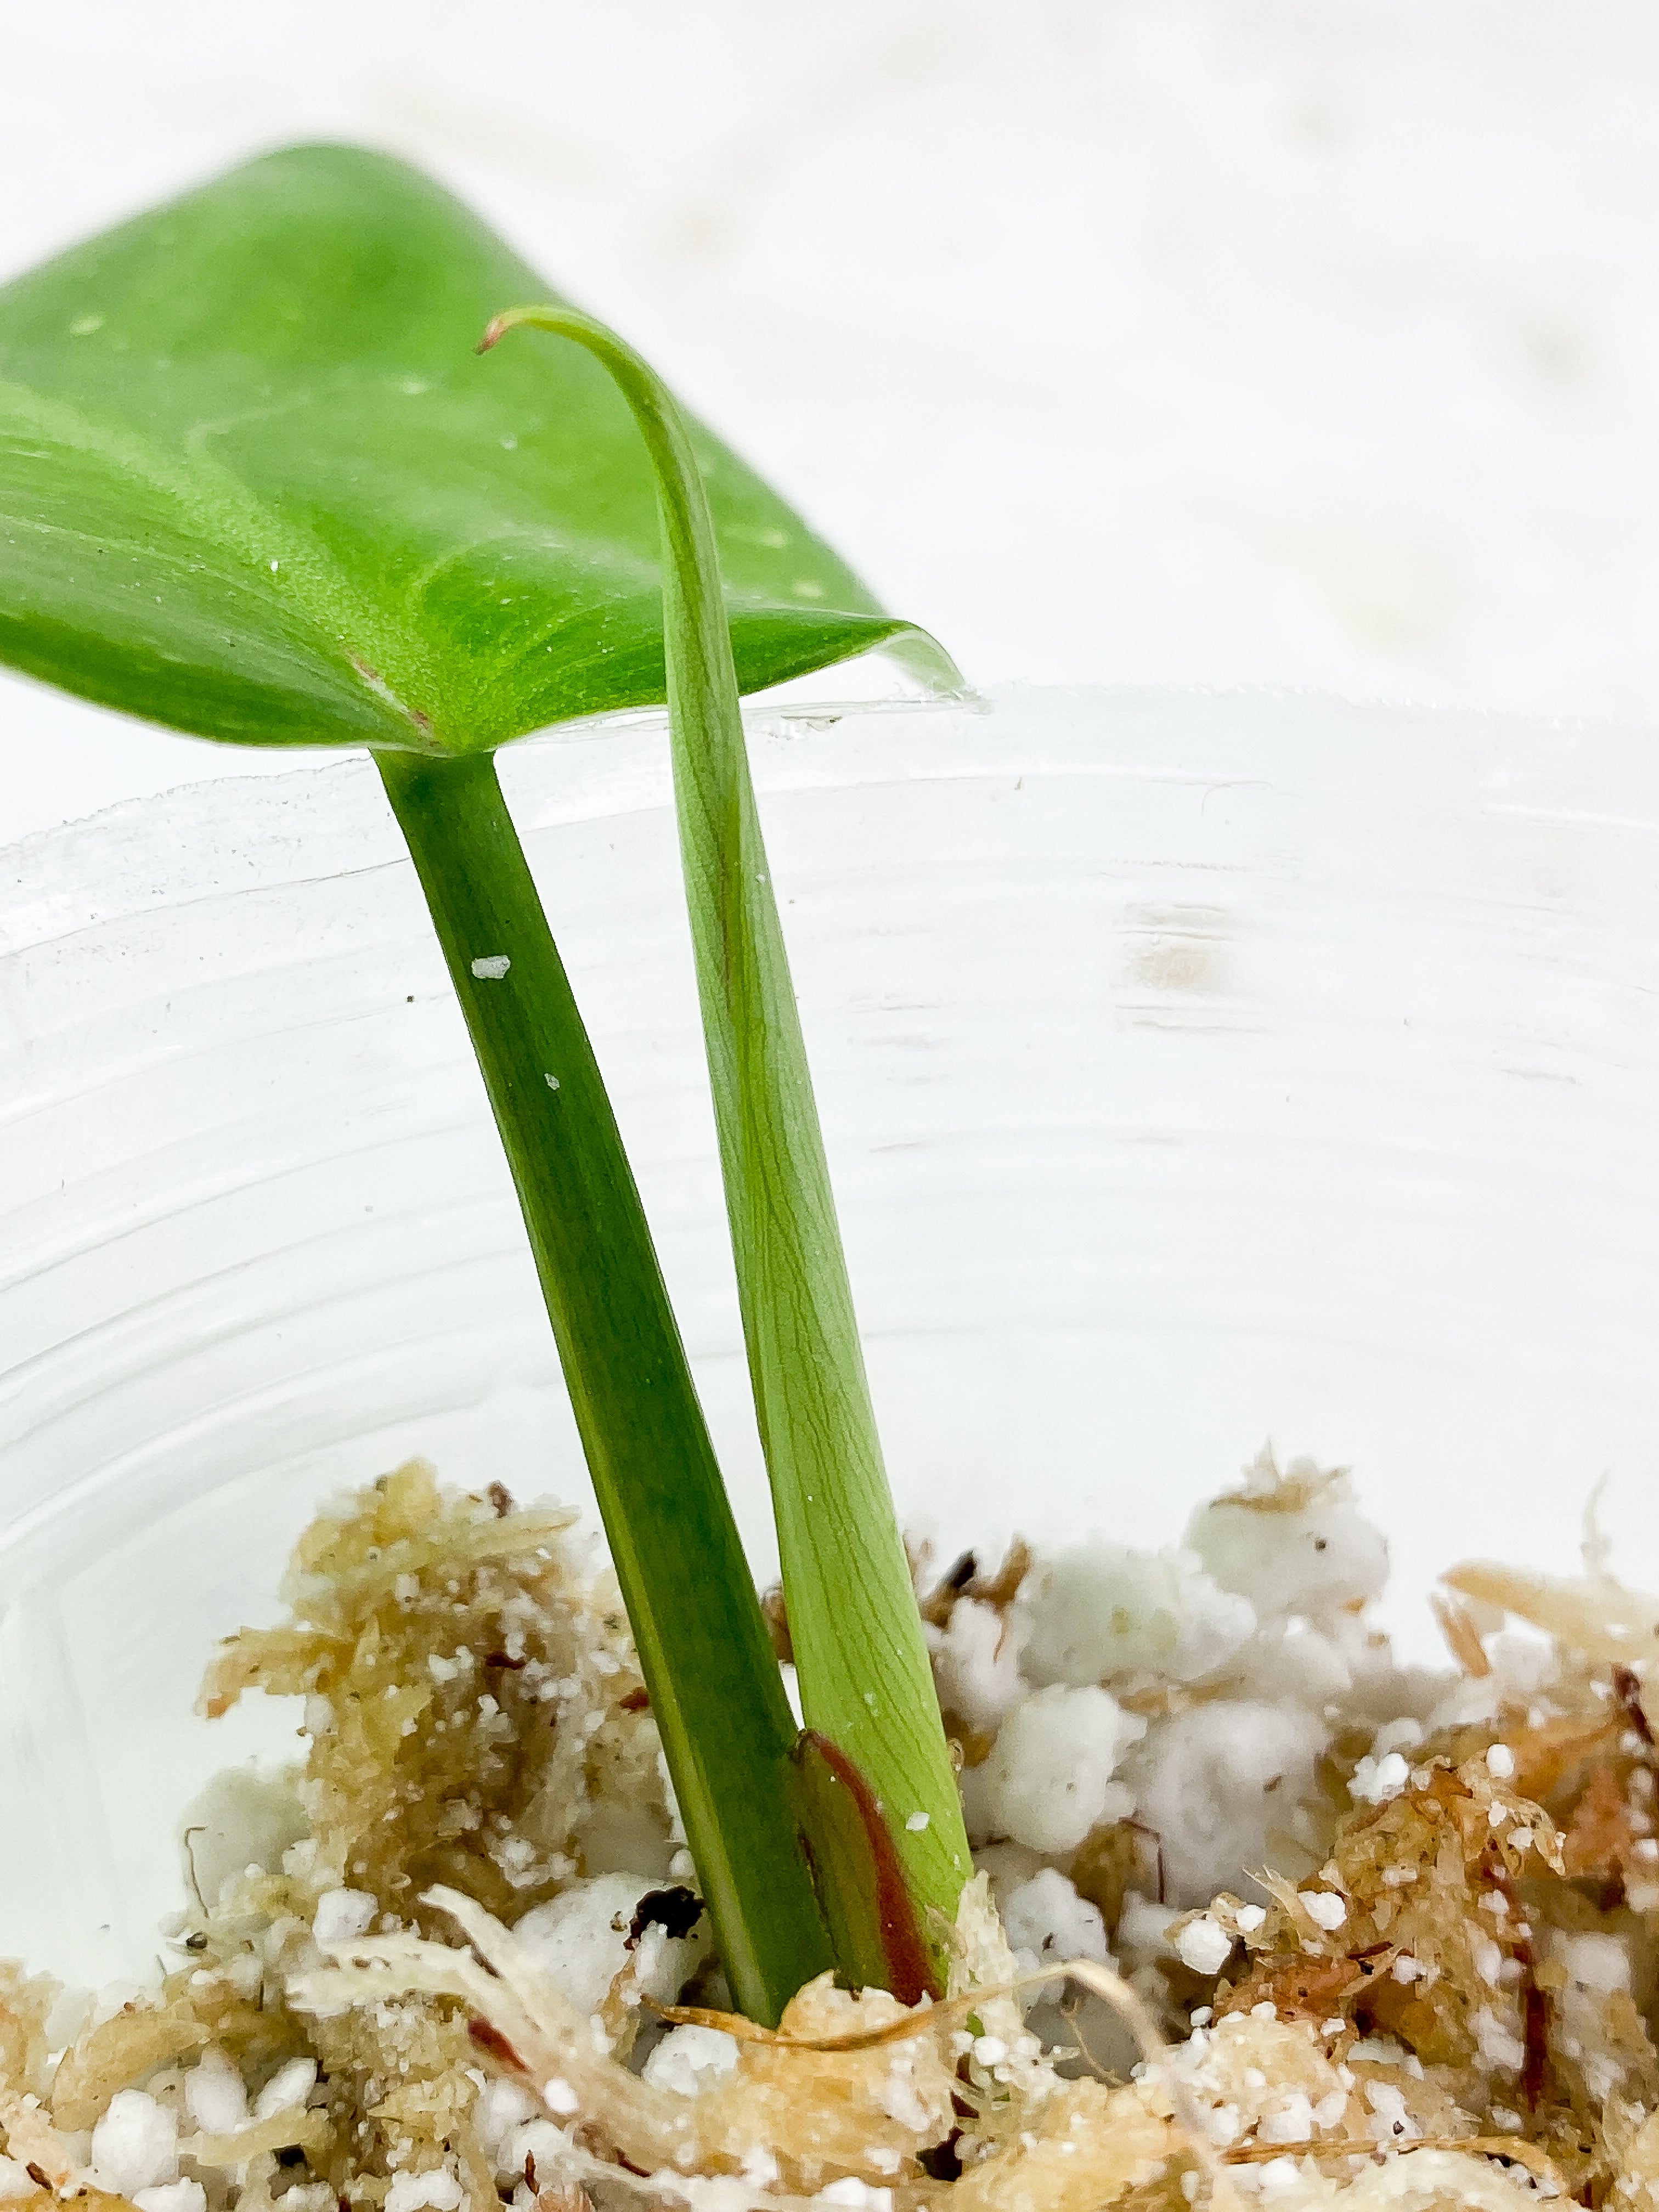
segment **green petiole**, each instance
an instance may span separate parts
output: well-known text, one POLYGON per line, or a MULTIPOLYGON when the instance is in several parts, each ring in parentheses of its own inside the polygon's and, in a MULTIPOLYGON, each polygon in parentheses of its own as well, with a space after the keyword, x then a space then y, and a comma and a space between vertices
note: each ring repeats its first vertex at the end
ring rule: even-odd
POLYGON ((752 2017, 774 2024, 790 1995, 831 1961, 799 1835, 792 1717, 610 1101, 489 755, 443 759, 377 750, 376 763, 414 860, 471 1034, 519 1195, 583 1443, 684 1821, 736 2001, 752 2017))

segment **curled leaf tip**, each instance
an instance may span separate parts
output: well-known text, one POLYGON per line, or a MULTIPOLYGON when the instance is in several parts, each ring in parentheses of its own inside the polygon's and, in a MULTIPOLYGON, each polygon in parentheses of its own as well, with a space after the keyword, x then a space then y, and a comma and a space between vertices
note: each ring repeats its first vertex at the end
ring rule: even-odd
POLYGON ((515 307, 498 313, 491 319, 475 349, 476 354, 482 355, 492 349, 507 332, 526 320, 533 319, 537 312, 534 308, 515 307))

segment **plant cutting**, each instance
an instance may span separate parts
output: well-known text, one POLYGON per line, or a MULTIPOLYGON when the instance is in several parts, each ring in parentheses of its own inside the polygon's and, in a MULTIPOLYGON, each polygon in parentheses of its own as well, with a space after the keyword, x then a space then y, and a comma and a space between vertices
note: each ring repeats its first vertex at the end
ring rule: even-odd
POLYGON ((758 2203, 901 2189, 1023 2203, 1224 2194, 1283 2160, 1274 2188, 1351 2192, 1379 2143, 1449 2197, 1640 2180, 1651 2050, 1571 1940, 1623 1941, 1574 1920, 1573 1858, 1615 1870, 1626 1911, 1643 1804, 1640 1697, 1585 1625, 1607 1594, 1467 1571, 1447 1613, 1466 1681, 1382 1688, 1362 1613, 1381 1584, 1381 1547, 1333 1474, 1263 1461, 1163 1557, 1102 1546, 983 1576, 969 1559, 918 1601, 888 1498, 739 715, 738 692, 905 635, 734 459, 686 425, 654 374, 605 327, 556 302, 467 216, 398 165, 329 149, 273 157, 59 261, 0 296, 6 434, 0 646, 15 665, 106 702, 231 742, 367 744, 419 874, 507 1152, 632 1628, 623 1635, 562 1553, 562 1516, 442 1495, 418 1467, 319 1519, 297 1555, 290 1626, 235 1639, 210 1674, 210 1712, 252 1688, 307 1695, 307 1837, 283 1858, 197 1898, 180 1967, 137 2009, 87 2023, 52 2064, 45 1995, 18 1979, 4 1990, 6 2194, 103 2188, 154 2212, 316 2192, 401 2212, 562 2188, 684 2198, 722 2179, 758 2203), (667 697, 684 867, 740 1304, 806 1727, 795 1730, 600 1073, 495 775, 493 749, 550 720, 667 697), (1152 2070, 1118 2089, 1067 2076, 1015 2002, 1068 1974, 1131 2024, 1152 2070), (666 1814, 650 1747, 661 1745, 690 1854, 655 1887, 592 1868, 580 1840, 583 1792, 641 1824, 666 1814), (1504 1609, 1545 1621, 1560 1644, 1547 1708, 1526 1704, 1486 1645, 1504 1609), (984 1864, 971 1870, 946 1729, 984 1864), (1553 2044, 1546 1999, 1586 1993, 1553 2044), (1397 1741, 1361 1723, 1390 1693, 1397 1741), (560 1714, 551 1761, 536 1725, 544 1701, 560 1714), (1627 2110, 1594 2086, 1616 2057, 1627 2110), (1578 1749, 1571 1778, 1549 1762, 1565 1729, 1578 1749), (1566 1947, 1543 1957, 1522 1905, 1566 1947))
MULTIPOLYGON (((793 995, 744 750, 732 646, 700 464, 672 399, 640 359, 591 319, 556 306, 498 319, 479 350, 521 324, 572 338, 615 380, 643 435, 636 454, 604 386, 520 343, 517 377, 473 371, 457 342, 482 301, 532 280, 458 208, 397 163, 325 148, 271 157, 23 281, 2 307, 12 468, 4 649, 17 666, 209 737, 262 744, 368 740, 427 895, 510 1163, 681 1811, 734 1992, 763 2020, 830 1960, 914 1997, 933 1981, 924 1915, 953 1911, 968 1854, 905 1559, 884 1477, 793 995), (495 776, 495 746, 552 718, 649 698, 666 672, 684 861, 746 1340, 774 1492, 808 1732, 799 1745, 608 1097, 495 776), (666 620, 639 578, 651 547, 635 484, 654 474, 662 516, 666 620), (345 500, 319 467, 318 430, 355 454, 345 500)), ((842 569, 729 460, 749 560, 750 681, 807 669, 896 634, 842 569)))

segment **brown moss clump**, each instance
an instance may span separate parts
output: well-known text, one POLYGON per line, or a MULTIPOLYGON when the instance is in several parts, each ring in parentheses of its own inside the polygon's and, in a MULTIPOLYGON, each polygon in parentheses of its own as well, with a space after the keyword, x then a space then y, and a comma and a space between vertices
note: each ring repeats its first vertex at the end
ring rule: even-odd
MULTIPOLYGON (((250 1689, 304 1698, 303 1836, 270 1870, 237 1875, 181 1923, 178 1963, 155 1993, 83 2023, 55 2059, 57 1987, 0 1966, 0 2206, 131 2212, 100 2185, 92 2136, 118 2091, 137 2088, 176 2120, 187 2197, 155 2212, 621 2212, 645 2203, 705 2212, 797 2212, 817 2191, 860 2212, 1178 2212, 1197 2203, 1284 2212, 1520 2212, 1542 2193, 1617 2212, 1659 2212, 1659 2063, 1647 2025, 1659 1978, 1659 1767, 1641 1668, 1618 1655, 1659 1611, 1626 1593, 1470 1573, 1444 1610, 1459 1664, 1484 1680, 1500 1603, 1535 1613, 1557 1640, 1547 1696, 1449 1701, 1440 1711, 1485 1716, 1441 1726, 1382 1779, 1370 1699, 1401 1693, 1401 1675, 1331 1710, 1315 1840, 1257 1875, 1266 1906, 1224 1894, 1171 1929, 1177 1953, 1125 1984, 1097 1962, 1069 1971, 1133 2027, 1143 2063, 1130 2079, 1096 2079, 1032 2033, 1012 1988, 1018 1971, 982 1872, 963 1893, 947 2002, 908 2012, 886 1996, 810 1984, 774 2037, 719 2011, 696 2017, 729 2039, 729 2064, 690 2095, 628 2063, 641 2018, 637 1950, 588 2015, 544 1972, 523 1915, 589 1876, 617 1869, 666 1878, 674 1850, 655 1731, 613 1583, 574 1544, 566 1514, 515 1510, 503 1491, 458 1498, 414 1462, 313 1523, 289 1570, 289 1623, 232 1638, 210 1668, 203 1710, 219 1714, 250 1689), (207 2072, 253 2106, 211 2132, 195 2112, 207 2072), (355 1933, 331 1936, 344 1890, 355 1933)), ((1101 1826, 1068 1860, 1072 1881, 1112 1928, 1157 1860, 1158 1838, 1128 1820, 1101 1826)), ((935 1628, 968 1596, 1006 1619, 1026 1556, 992 1578, 963 1560, 925 1599, 935 1628)), ((1200 1694, 1152 1683, 1148 1698, 1200 1694)))
POLYGON ((201 1710, 216 1717, 249 1690, 303 1697, 310 1751, 300 1793, 311 1827, 311 1886, 365 1890, 396 1916, 418 1915, 418 1895, 434 1883, 448 1883, 510 1919, 598 1863, 665 1864, 668 1822, 658 1769, 659 1745, 620 1601, 611 1578, 586 1576, 563 1541, 574 1515, 512 1510, 507 1497, 444 1497, 427 1464, 414 1461, 305 1532, 282 1588, 295 1625, 240 1633, 209 1668, 201 1710))
POLYGON ((313 1522, 297 1547, 283 1586, 291 1622, 233 1638, 209 1667, 201 1710, 217 1717, 252 1689, 303 1698, 307 1757, 295 1784, 311 1831, 274 1872, 239 1877, 198 1905, 180 1935, 182 1961, 157 1992, 82 2029, 53 2068, 45 2031, 57 1985, 0 1966, 0 2140, 7 2157, 91 2212, 121 2203, 93 2185, 88 2133, 118 2090, 137 2086, 179 2112, 182 2172, 203 2185, 210 2212, 379 2206, 396 2174, 455 2173, 475 2206, 496 2203, 493 2166, 471 2122, 483 2075, 467 2008, 416 1994, 320 2018, 289 2004, 289 1979, 320 1960, 310 1927, 323 1893, 344 1887, 371 1899, 383 1931, 453 1925, 419 1902, 435 1881, 514 1919, 587 1873, 622 1863, 665 1872, 672 1848, 656 1735, 615 1583, 569 1538, 571 1514, 516 1509, 499 1487, 482 1498, 441 1492, 429 1467, 414 1462, 313 1522), (317 2085, 301 2104, 215 2139, 193 2130, 181 2106, 185 2078, 206 2053, 229 2062, 252 2099, 292 2061, 314 2062, 317 2085))
MULTIPOLYGON (((1629 1989, 1577 1987, 1559 1935, 1590 1931, 1561 1835, 1542 1808, 1493 1773, 1484 1753, 1455 1768, 1434 1757, 1413 1771, 1411 1786, 1386 1803, 1357 1808, 1340 1826, 1328 1861, 1302 1890, 1264 1875, 1275 1899, 1261 1926, 1243 1935, 1248 1964, 1217 1990, 1218 2014, 1249 2014, 1268 2004, 1280 2019, 1313 2023, 1363 2081, 1388 2081, 1402 2097, 1406 2124, 1420 2138, 1510 2142, 1542 2157, 1543 2169, 1583 2202, 1600 2203, 1625 2170, 1633 2113, 1645 2117, 1659 2101, 1659 2059, 1629 1989)), ((1238 1901, 1226 1899, 1212 1910, 1237 1929, 1238 1901)), ((1521 1764, 1506 1744, 1498 1765, 1521 1764)))

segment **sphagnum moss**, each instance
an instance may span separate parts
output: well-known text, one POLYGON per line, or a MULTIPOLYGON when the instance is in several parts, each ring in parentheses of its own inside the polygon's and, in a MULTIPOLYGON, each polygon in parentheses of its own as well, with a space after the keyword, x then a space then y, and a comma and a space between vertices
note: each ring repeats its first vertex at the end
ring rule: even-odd
POLYGON ((1515 2212, 1542 2194, 1641 2209, 1659 2202, 1659 2068, 1649 2024, 1659 1955, 1653 1746, 1641 1670, 1597 1652, 1606 1626, 1652 1608, 1599 1570, 1576 1583, 1471 1567, 1449 1582, 1455 1673, 1396 1668, 1366 1607, 1380 1585, 1379 1547, 1336 1477, 1259 1462, 1244 1486, 1194 1515, 1187 1551, 1146 1556, 1096 1543, 1027 1562, 1017 1585, 956 1571, 926 1595, 945 1705, 978 1700, 988 1747, 963 1777, 980 1856, 951 1930, 949 1999, 914 2008, 816 1981, 787 2007, 781 2036, 732 2014, 699 1913, 614 1580, 566 1513, 447 1493, 415 1462, 313 1524, 289 1569, 288 1623, 234 1638, 209 1667, 203 1707, 214 1714, 252 1689, 305 1700, 301 1838, 274 1867, 234 1873, 172 1923, 174 1964, 151 1991, 85 2019, 60 2057, 50 2049, 76 2008, 47 1979, 0 1969, 0 2198, 44 2212, 65 2197, 107 2212, 569 2212, 576 2204, 835 2203, 991 2212, 1164 2212, 1228 2198, 1348 2212, 1404 2203, 1515 2212), (983 1782, 1024 1711, 1054 1693, 1111 1697, 1145 1731, 1102 1785, 1122 1790, 1076 1847, 1042 1850, 1043 1778, 983 1782), (1185 1722, 1209 1711, 1247 1738, 1269 1668, 1287 1705, 1320 1714, 1319 1757, 1308 1781, 1244 1766, 1198 1784, 1183 1755, 1185 1722), (1145 1814, 1175 1787, 1209 1841, 1176 1893, 1145 1814), (1333 1698, 1330 1650, 1283 1658, 1291 1620, 1348 1655, 1347 1686, 1333 1698), (1134 1569, 1140 1608, 1081 1605, 1134 1569), (1501 1607, 1551 1623, 1553 1644, 1503 1631, 1501 1607), (1066 1652, 1103 1680, 1036 1683, 1066 1652), (1261 1846, 1265 1863, 1216 1889, 1208 1878, 1261 1846))

